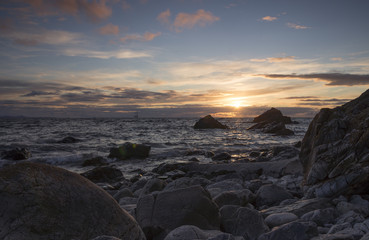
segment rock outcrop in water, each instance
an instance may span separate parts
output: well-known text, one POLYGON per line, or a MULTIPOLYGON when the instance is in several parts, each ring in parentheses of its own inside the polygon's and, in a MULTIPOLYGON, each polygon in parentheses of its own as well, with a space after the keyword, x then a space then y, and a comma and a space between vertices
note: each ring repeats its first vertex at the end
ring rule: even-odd
POLYGON ((225 125, 221 123, 215 119, 210 115, 207 115, 196 122, 194 126, 194 129, 228 129, 228 126, 225 125))
POLYGON ((369 185, 369 89, 358 98, 341 106, 334 109, 322 109, 315 117, 311 123, 303 140, 300 154, 300 158, 304 171, 304 183, 307 197, 326 197, 337 196, 341 194, 350 195, 355 194, 368 193, 369 185))
POLYGON ((109 153, 108 158, 115 158, 121 160, 125 160, 131 158, 145 158, 149 156, 149 153, 151 149, 151 146, 146 145, 142 144, 138 144, 127 142, 117 148, 111 148, 109 153))
POLYGON ((2 158, 9 160, 23 160, 27 159, 31 157, 31 152, 26 148, 16 148, 11 150, 5 151, 2 154, 2 158))
POLYGON ((55 239, 81 239, 85 240, 104 235, 114 236, 118 238, 144 240, 145 236, 136 222, 126 211, 122 210, 112 197, 92 183, 79 175, 60 168, 28 162, 24 162, 0 169, 0 239, 14 240, 19 239, 55 239))
POLYGON ((286 128, 284 124, 288 124, 293 123, 290 117, 284 116, 282 114, 278 109, 272 108, 271 109, 265 112, 257 117, 254 118, 253 122, 257 124, 254 125, 247 129, 250 130, 254 130, 258 129, 265 133, 275 134, 276 135, 281 136, 285 136, 292 135, 295 133, 291 130, 286 128))

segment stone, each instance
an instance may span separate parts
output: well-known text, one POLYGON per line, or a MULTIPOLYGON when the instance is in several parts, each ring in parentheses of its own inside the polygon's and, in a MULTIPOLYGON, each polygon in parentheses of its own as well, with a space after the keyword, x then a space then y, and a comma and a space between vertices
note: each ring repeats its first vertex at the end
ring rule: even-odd
POLYGON ((104 236, 99 236, 95 238, 91 239, 94 240, 122 240, 119 238, 115 238, 117 237, 102 235, 104 236))
POLYGON ((60 168, 48 165, 29 162, 25 162, 0 169, 0 230, 0 239, 56 239, 92 239, 99 236, 106 235, 124 239, 145 239, 144 234, 135 220, 127 212, 120 208, 114 199, 103 190, 85 178, 79 175, 60 168))
POLYGON ((229 128, 225 125, 224 125, 215 119, 210 115, 207 115, 196 122, 194 126, 194 129, 227 129, 229 128))
POLYGON ((166 182, 162 180, 154 178, 149 180, 148 180, 142 189, 140 196, 146 195, 151 193, 155 191, 160 191, 164 189, 166 185, 166 182))
POLYGON ((273 228, 277 226, 280 226, 287 223, 298 220, 298 218, 295 214, 287 212, 283 213, 278 213, 272 214, 266 217, 265 219, 265 223, 271 228, 273 228))
POLYGON ((244 207, 239 207, 230 205, 226 205, 220 209, 221 219, 221 227, 223 231, 237 236, 242 236, 246 239, 253 240, 257 239, 260 235, 268 231, 269 229, 265 223, 261 214, 257 210, 251 209, 244 207))
POLYGON ((335 197, 343 194, 350 195, 366 193, 369 185, 369 89, 360 96, 360 97, 334 109, 321 109, 311 122, 302 142, 300 157, 304 172, 305 197, 335 197))
POLYGON ((216 239, 223 240, 241 240, 241 238, 236 238, 234 237, 230 234, 222 232, 215 230, 203 230, 195 226, 189 225, 185 225, 177 228, 173 230, 166 236, 164 240, 218 240, 216 239))
POLYGON ((122 179, 124 179, 123 174, 119 169, 109 166, 105 166, 103 167, 97 167, 81 174, 84 177, 90 180, 95 183, 102 182, 116 182, 122 179))
POLYGON ((281 202, 286 199, 292 199, 293 197, 289 192, 282 188, 276 185, 272 184, 268 184, 263 186, 259 188, 256 194, 256 206, 260 207, 265 205, 268 206, 273 206, 277 205, 281 202))
POLYGON ((262 213, 264 217, 266 217, 272 214, 289 212, 294 214, 300 217, 306 213, 310 212, 317 209, 322 209, 332 207, 331 202, 330 204, 330 199, 324 198, 316 198, 314 199, 302 199, 288 205, 271 207, 270 208, 261 210, 261 214, 262 213))
POLYGON ((17 146, 17 148, 10 150, 2 152, 2 157, 3 159, 12 160, 16 160, 14 161, 20 160, 24 160, 29 158, 32 156, 30 151, 26 148, 18 148, 17 146))
POLYGON ((312 222, 292 222, 281 226, 259 237, 258 240, 309 240, 319 234, 317 228, 316 224, 312 222))
POLYGON ((190 177, 181 177, 183 178, 179 178, 169 183, 165 186, 164 191, 175 190, 175 189, 186 188, 192 186, 199 185, 203 187, 204 187, 210 184, 212 182, 207 179, 200 177, 188 178, 190 177))
POLYGON ((131 158, 147 158, 151 149, 151 146, 146 145, 142 144, 138 144, 127 142, 117 148, 111 148, 109 153, 108 158, 115 158, 121 160, 125 160, 131 158))
POLYGON ((134 197, 132 191, 128 188, 123 188, 113 195, 113 198, 117 201, 119 202, 120 199, 126 197, 134 197))
POLYGON ((292 123, 292 121, 290 117, 284 116, 283 115, 280 110, 279 110, 275 108, 271 108, 271 109, 254 118, 253 121, 254 123, 267 122, 283 122, 284 124, 288 124, 292 123))
POLYGON ((282 122, 278 122, 274 121, 272 122, 265 121, 256 124, 248 128, 248 130, 256 130, 258 129, 265 133, 276 134, 274 135, 283 136, 294 135, 294 133, 293 131, 286 128, 284 123, 282 122))
POLYGON ((302 216, 301 217, 302 220, 307 221, 311 221, 315 222, 318 226, 323 226, 326 224, 334 223, 335 220, 338 214, 337 213, 336 209, 332 208, 328 208, 324 209, 318 209, 307 213, 302 216))
POLYGON ((229 160, 231 159, 231 155, 229 153, 225 152, 217 154, 216 155, 212 157, 213 162, 214 161, 218 161, 229 160))
POLYGON ((106 160, 102 157, 100 156, 95 157, 90 159, 86 159, 82 164, 83 167, 90 166, 103 166, 108 164, 106 160))
POLYGON ((249 190, 247 189, 243 189, 245 190, 229 191, 220 193, 220 194, 213 198, 213 200, 219 207, 220 208, 225 205, 232 205, 245 206, 249 203, 254 203, 255 199, 255 195, 249 190))
POLYGON ((220 193, 235 190, 242 190, 244 189, 242 185, 239 183, 229 180, 225 180, 220 182, 209 184, 211 185, 206 186, 206 188, 209 192, 212 197, 214 197, 220 194, 220 193))
POLYGON ((193 186, 191 187, 178 189, 170 191, 163 191, 143 196, 139 198, 136 210, 136 218, 148 239, 162 239, 172 230, 183 225, 193 225, 206 230, 219 230, 220 224, 219 211, 217 206, 211 199, 209 194, 200 186, 193 186))
POLYGON ((59 143, 65 143, 67 144, 80 142, 82 140, 69 136, 64 138, 61 140, 57 142, 59 143))

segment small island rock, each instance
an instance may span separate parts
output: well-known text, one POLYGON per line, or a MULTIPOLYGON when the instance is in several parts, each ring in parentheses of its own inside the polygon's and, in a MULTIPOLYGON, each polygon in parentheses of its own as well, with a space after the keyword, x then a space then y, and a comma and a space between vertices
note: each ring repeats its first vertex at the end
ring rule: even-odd
POLYGON ((26 148, 16 148, 8 151, 4 151, 2 154, 2 158, 9 160, 23 160, 27 159, 31 157, 31 155, 30 151, 26 148))
POLYGON ((225 125, 221 123, 215 119, 210 115, 207 115, 196 122, 194 126, 194 129, 228 129, 228 126, 225 125))
POLYGON ((146 145, 142 144, 138 144, 127 142, 117 148, 112 148, 110 149, 110 153, 107 158, 116 158, 120 160, 125 160, 133 157, 136 158, 145 158, 149 156, 149 153, 151 149, 151 146, 146 145))

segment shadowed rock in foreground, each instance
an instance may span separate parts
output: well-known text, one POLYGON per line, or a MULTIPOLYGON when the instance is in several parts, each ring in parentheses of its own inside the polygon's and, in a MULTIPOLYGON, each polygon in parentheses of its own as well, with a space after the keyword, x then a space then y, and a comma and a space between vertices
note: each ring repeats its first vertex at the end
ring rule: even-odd
POLYGON ((123 239, 145 239, 144 234, 134 219, 125 211, 104 191, 86 179, 79 175, 60 168, 28 162, 24 162, 1 169, 0 174, 0 239, 56 239, 90 239, 103 235, 114 236, 123 239))
POLYGON ((225 125, 221 123, 215 119, 210 115, 207 115, 196 122, 194 126, 194 129, 228 129, 228 126, 225 125))
POLYGON ((369 183, 369 89, 360 96, 360 97, 334 109, 322 109, 315 117, 311 123, 303 140, 300 155, 300 160, 304 169, 305 196, 309 197, 326 197, 337 196, 341 194, 349 195, 354 194, 368 193, 369 183))

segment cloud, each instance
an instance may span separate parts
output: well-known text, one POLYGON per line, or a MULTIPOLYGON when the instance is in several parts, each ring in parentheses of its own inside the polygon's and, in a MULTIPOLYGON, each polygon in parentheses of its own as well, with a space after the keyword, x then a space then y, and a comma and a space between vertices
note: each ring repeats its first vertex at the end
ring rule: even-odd
POLYGON ((61 54, 65 55, 66 56, 76 56, 93 58, 106 59, 114 58, 119 59, 144 58, 147 57, 153 57, 150 53, 142 51, 135 51, 127 49, 123 49, 116 51, 96 51, 92 50, 76 49, 64 49, 61 54))
POLYGON ((158 21, 163 24, 167 24, 170 25, 170 19, 169 19, 171 15, 171 13, 169 9, 167 9, 167 10, 159 14, 157 18, 158 21))
POLYGON ((333 57, 335 58, 330 58, 330 60, 335 61, 340 61, 344 60, 340 57, 333 57))
POLYGON ((57 93, 58 92, 53 92, 37 91, 34 90, 32 91, 31 92, 27 94, 21 95, 21 97, 30 97, 50 95, 56 95, 57 93))
POLYGON ((120 41, 124 43, 128 41, 151 41, 155 38, 161 35, 161 32, 154 33, 148 32, 147 32, 142 35, 138 34, 133 34, 127 35, 121 38, 120 37, 120 41))
POLYGON ((177 32, 181 32, 185 29, 191 29, 196 26, 204 27, 207 25, 219 20, 220 18, 216 16, 213 15, 210 11, 206 11, 202 9, 197 10, 197 12, 193 14, 189 13, 178 13, 172 23, 170 20, 171 13, 169 9, 166 10, 158 15, 157 20, 163 24, 171 26, 170 27, 170 28, 177 32))
POLYGON ((261 19, 264 21, 270 21, 268 22, 274 21, 278 19, 277 17, 267 16, 266 16, 261 19))
POLYGON ((3 37, 7 38, 13 41, 13 43, 20 45, 29 46, 33 46, 41 44, 54 45, 63 45, 78 44, 83 42, 84 35, 77 33, 58 30, 40 30, 38 31, 30 32, 26 32, 14 31, 4 34, 3 37))
POLYGON ((130 4, 125 0, 122 0, 122 7, 124 11, 125 11, 131 8, 130 4))
POLYGON ((299 30, 312 28, 307 26, 295 24, 296 23, 289 23, 291 22, 287 23, 287 25, 290 29, 291 28, 299 30))
POLYGON ((277 62, 288 62, 295 61, 295 57, 293 56, 288 56, 284 57, 273 57, 261 59, 250 59, 251 62, 268 62, 272 63, 277 62))
POLYGON ((119 26, 115 25, 114 25, 111 23, 108 24, 100 28, 99 29, 99 33, 103 35, 115 35, 119 34, 119 26))
POLYGON ((33 9, 37 15, 41 16, 56 15, 67 14, 77 16, 81 13, 86 15, 90 19, 93 21, 99 21, 108 18, 112 13, 111 7, 107 6, 107 0, 95 0, 91 1, 85 0, 39 0, 21 0, 25 3, 29 4, 33 9))
POLYGON ((261 75, 267 78, 284 79, 309 79, 322 81, 329 82, 325 85, 334 86, 344 86, 365 85, 369 85, 369 74, 353 74, 333 73, 313 73, 309 74, 271 74, 261 75))

